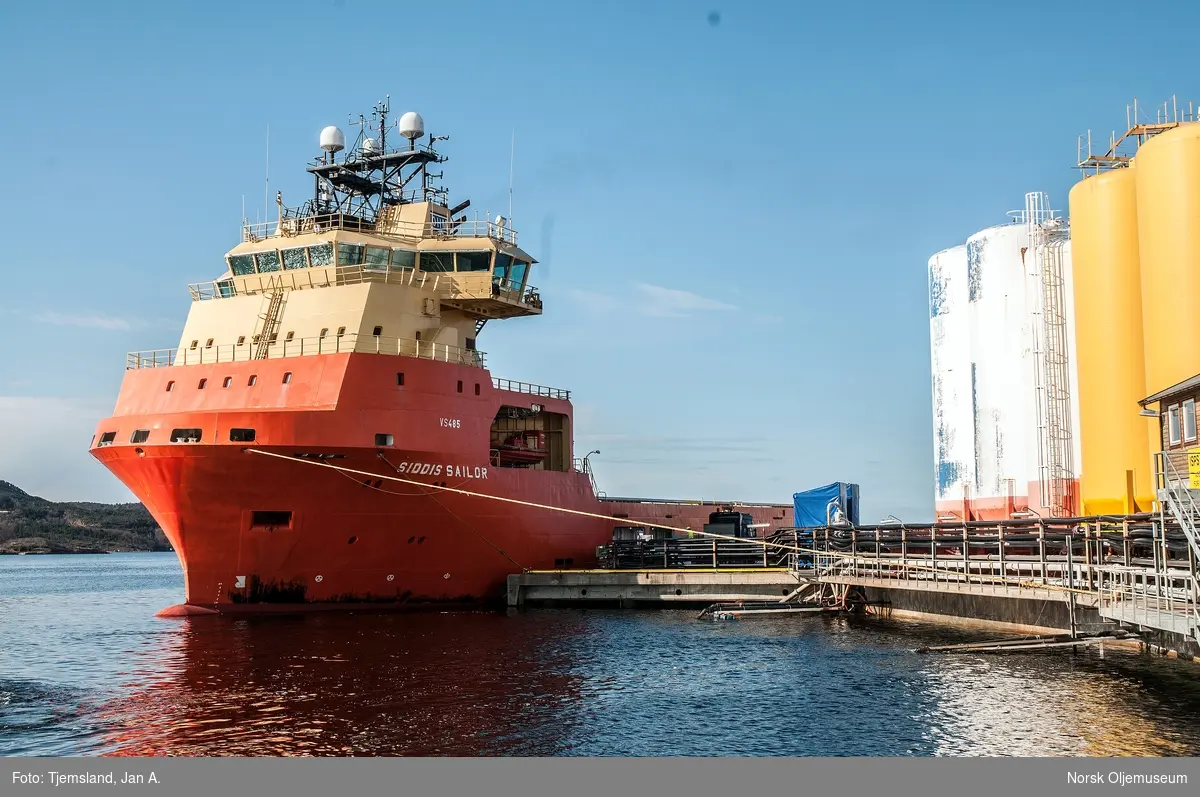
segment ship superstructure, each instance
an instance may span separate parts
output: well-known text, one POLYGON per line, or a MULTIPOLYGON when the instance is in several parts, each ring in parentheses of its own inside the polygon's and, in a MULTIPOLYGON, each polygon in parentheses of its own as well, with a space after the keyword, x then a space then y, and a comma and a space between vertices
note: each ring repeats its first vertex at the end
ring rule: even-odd
MULTIPOLYGON (((131 353, 115 412, 98 425, 91 451, 143 501, 167 534, 185 569, 188 605, 228 610, 291 604, 407 603, 499 599, 506 574, 528 568, 586 566, 616 526, 655 521, 700 530, 715 503, 608 500, 597 494, 587 458, 575 457, 569 391, 491 377, 477 341, 487 321, 541 314, 543 301, 529 280, 536 260, 520 247, 508 218, 467 219, 468 200, 452 205, 431 168, 444 162, 419 115, 406 112, 389 140, 388 105, 379 104, 350 148, 336 126, 321 131, 321 155, 309 167, 315 195, 299 207, 287 208, 278 194, 276 221, 243 225, 242 240, 226 254, 227 272, 214 281, 190 286, 192 304, 179 345, 174 349, 131 353), (545 510, 547 505, 602 516, 589 517, 545 510), (435 487, 469 488, 470 495, 439 491, 435 487), (389 482, 397 473, 412 483, 389 482)), ((744 507, 768 527, 790 526, 790 505, 744 507)))

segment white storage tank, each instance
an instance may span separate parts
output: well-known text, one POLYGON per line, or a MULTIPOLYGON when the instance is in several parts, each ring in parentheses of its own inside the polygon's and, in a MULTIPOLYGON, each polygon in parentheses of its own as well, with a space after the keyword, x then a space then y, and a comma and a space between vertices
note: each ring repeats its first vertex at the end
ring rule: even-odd
POLYGON ((975 480, 975 447, 971 384, 971 366, 968 288, 967 246, 961 245, 934 254, 928 262, 934 446, 935 505, 938 513, 961 512, 963 501, 973 496, 975 480))
POLYGON ((1023 376, 1028 361, 1029 329, 1024 252, 1029 238, 1023 222, 987 228, 971 236, 967 241, 968 277, 973 368, 976 469, 976 488, 972 503, 975 516, 988 519, 1006 518, 1015 506, 1025 506, 1028 486, 1027 429, 1032 415, 1023 376))

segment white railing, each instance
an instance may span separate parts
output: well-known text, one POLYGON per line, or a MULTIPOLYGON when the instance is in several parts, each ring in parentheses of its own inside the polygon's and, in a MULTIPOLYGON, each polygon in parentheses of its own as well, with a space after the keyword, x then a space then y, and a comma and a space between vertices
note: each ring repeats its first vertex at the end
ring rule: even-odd
POLYGON ((570 390, 550 387, 529 383, 506 379, 493 378, 493 385, 496 389, 543 397, 562 399, 570 399, 570 390))
MULTIPOLYGON (((344 353, 368 353, 414 357, 455 363, 484 368, 486 353, 441 343, 349 333, 340 336, 331 334, 324 337, 295 338, 291 340, 278 339, 269 345, 265 359, 344 353)), ((134 369, 252 361, 257 342, 247 339, 241 344, 230 344, 133 352, 127 354, 126 369, 134 369)))
POLYGON ((1110 567, 1099 589, 1099 612, 1106 618, 1177 633, 1200 640, 1200 597, 1196 590, 1196 581, 1188 571, 1126 567, 1110 567))
POLYGON ((452 300, 493 300, 524 307, 541 309, 542 301, 537 288, 510 281, 492 280, 486 272, 425 272, 411 268, 384 266, 355 265, 351 266, 330 266, 240 275, 220 280, 189 284, 189 292, 194 302, 266 293, 278 290, 298 290, 375 282, 411 286, 432 291, 452 300))
POLYGON ((473 220, 437 222, 420 222, 385 218, 373 221, 346 214, 335 213, 287 217, 274 221, 243 224, 242 242, 258 242, 273 238, 341 230, 370 233, 375 235, 400 237, 408 239, 450 239, 484 237, 517 246, 517 231, 506 224, 500 225, 488 220, 473 220))

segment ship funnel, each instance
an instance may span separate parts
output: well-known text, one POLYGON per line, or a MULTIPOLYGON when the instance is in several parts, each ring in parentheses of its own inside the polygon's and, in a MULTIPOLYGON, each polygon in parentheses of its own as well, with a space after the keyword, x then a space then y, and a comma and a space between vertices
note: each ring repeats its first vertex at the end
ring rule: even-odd
POLYGON ((328 126, 321 131, 319 141, 320 148, 329 153, 335 153, 345 148, 345 140, 343 132, 337 126, 328 126))

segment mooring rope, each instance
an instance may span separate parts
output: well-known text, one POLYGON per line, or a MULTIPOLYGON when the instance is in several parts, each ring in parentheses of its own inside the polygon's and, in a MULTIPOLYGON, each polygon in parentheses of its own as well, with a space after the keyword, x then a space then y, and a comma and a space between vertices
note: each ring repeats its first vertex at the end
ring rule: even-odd
MULTIPOLYGON (((612 523, 627 521, 639 526, 692 534, 714 539, 748 543, 795 553, 805 553, 824 556, 839 556, 858 559, 857 553, 845 554, 752 538, 739 538, 701 530, 671 526, 650 521, 636 521, 590 512, 483 493, 425 482, 334 465, 325 461, 302 458, 247 447, 244 452, 305 464, 328 468, 338 472, 402 483, 426 490, 433 490, 603 520, 612 523)), ((1052 590, 1087 595, 1093 595, 1094 591, 1032 581, 1002 574, 997 576, 979 576, 975 581, 1016 585, 1021 588, 1052 590)), ((905 562, 897 565, 909 570, 925 571, 945 575, 953 570, 905 562)), ((438 499, 431 493, 423 493, 428 497, 438 499)), ((890 581, 885 577, 879 577, 878 581, 890 581)))

